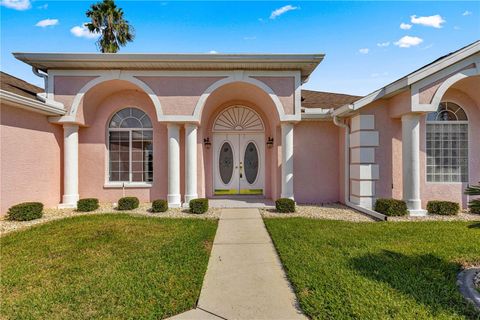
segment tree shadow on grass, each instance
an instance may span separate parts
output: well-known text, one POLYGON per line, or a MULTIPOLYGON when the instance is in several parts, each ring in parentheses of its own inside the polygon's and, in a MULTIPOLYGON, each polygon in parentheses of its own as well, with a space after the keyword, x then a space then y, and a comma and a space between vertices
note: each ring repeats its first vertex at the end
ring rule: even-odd
POLYGON ((351 259, 351 267, 365 277, 377 281, 385 283, 397 291, 414 299, 419 303, 429 308, 433 316, 441 314, 464 316, 469 319, 478 319, 480 315, 460 294, 456 286, 456 276, 460 269, 459 265, 444 260, 432 254, 414 255, 410 256, 387 250, 382 250, 381 252, 351 259))
POLYGON ((480 222, 476 223, 473 223, 469 225, 468 224, 468 228, 479 228, 480 230, 480 222))

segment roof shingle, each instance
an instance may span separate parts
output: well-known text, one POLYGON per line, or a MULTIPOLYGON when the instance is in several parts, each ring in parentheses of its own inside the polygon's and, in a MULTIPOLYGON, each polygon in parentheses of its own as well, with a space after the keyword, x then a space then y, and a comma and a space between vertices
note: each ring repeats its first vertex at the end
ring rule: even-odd
POLYGON ((36 99, 36 94, 44 91, 43 89, 11 75, 0 71, 0 89, 10 92, 29 98, 36 99))
POLYGON ((301 106, 307 108, 320 108, 329 109, 331 108, 335 109, 342 106, 353 102, 361 98, 361 96, 358 96, 343 94, 326 92, 307 90, 302 90, 301 93, 302 101, 301 106))

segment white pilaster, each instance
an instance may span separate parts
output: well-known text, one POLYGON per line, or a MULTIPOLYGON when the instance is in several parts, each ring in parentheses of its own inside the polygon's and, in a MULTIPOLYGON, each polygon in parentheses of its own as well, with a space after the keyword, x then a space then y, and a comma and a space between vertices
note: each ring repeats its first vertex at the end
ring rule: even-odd
POLYGON ((191 124, 186 124, 185 127, 185 186, 185 204, 188 205, 190 200, 198 198, 197 189, 197 125, 191 124))
POLYGON ((420 188, 420 114, 409 113, 402 116, 402 163, 403 185, 403 198, 407 205, 410 215, 425 215, 426 211, 421 209, 420 188))
POLYGON ((181 207, 180 184, 180 127, 178 124, 170 123, 167 125, 168 131, 168 190, 167 199, 169 207, 181 207))
POLYGON ((281 123, 282 145, 282 189, 281 198, 287 198, 294 199, 293 176, 293 138, 294 124, 290 123, 281 123))
POLYGON ((63 184, 64 193, 62 198, 62 202, 59 206, 59 208, 75 208, 79 199, 78 186, 78 134, 79 126, 72 124, 63 124, 64 134, 64 186, 63 184))

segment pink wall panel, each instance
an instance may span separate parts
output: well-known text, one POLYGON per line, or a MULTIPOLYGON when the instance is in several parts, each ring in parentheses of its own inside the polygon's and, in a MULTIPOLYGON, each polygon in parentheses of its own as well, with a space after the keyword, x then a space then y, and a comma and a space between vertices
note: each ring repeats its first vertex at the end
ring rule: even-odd
POLYGON ((21 202, 32 201, 40 201, 47 207, 55 207, 61 199, 63 130, 61 126, 49 124, 47 116, 2 104, 0 114, 0 152, 1 156, 0 163, 0 214, 5 214, 10 206, 21 202))

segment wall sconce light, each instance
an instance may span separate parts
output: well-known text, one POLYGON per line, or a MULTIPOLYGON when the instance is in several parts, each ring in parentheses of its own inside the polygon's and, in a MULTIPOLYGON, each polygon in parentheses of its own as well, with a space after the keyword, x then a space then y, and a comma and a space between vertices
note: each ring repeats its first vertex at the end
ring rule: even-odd
POLYGON ((203 141, 206 148, 209 149, 211 145, 211 143, 209 139, 209 137, 206 138, 205 137, 203 141))
POLYGON ((267 140, 266 144, 268 148, 272 148, 274 144, 274 140, 273 137, 269 137, 267 140))

